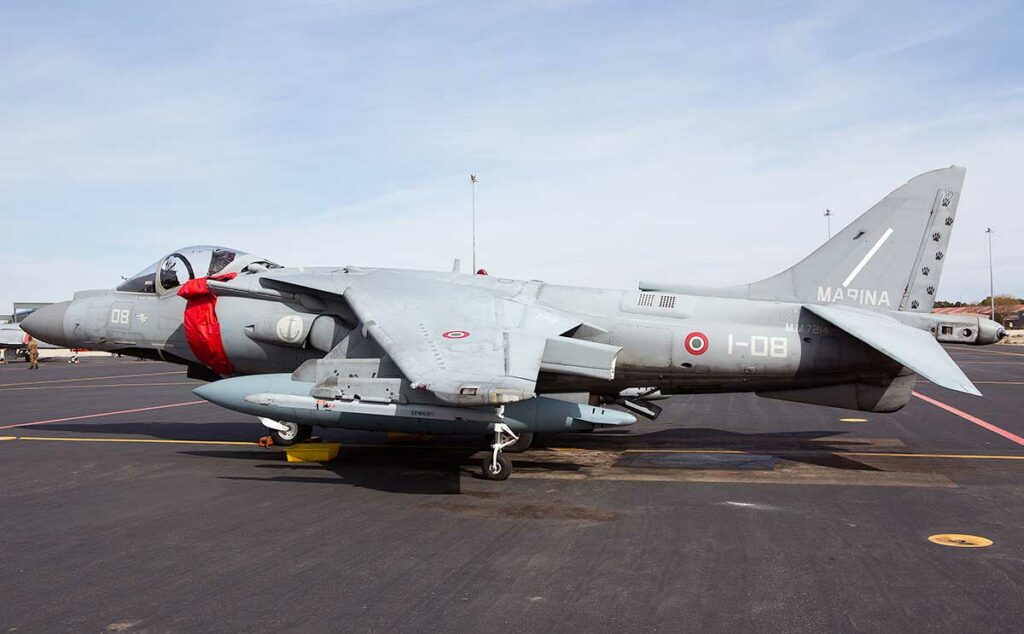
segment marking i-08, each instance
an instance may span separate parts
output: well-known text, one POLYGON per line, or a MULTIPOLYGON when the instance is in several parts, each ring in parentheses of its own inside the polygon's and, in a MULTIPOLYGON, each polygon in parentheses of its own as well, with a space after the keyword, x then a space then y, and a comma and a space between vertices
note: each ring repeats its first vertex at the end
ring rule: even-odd
POLYGON ((788 356, 788 339, 784 337, 772 337, 760 335, 752 335, 746 338, 737 338, 730 333, 727 337, 727 354, 737 354, 737 349, 742 349, 741 352, 749 351, 750 356, 761 357, 767 357, 784 358, 788 356))

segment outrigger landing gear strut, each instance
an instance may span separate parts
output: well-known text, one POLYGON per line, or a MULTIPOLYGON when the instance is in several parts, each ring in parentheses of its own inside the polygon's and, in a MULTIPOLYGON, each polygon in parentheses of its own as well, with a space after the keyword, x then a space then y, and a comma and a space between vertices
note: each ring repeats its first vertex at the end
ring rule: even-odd
POLYGON ((495 423, 494 428, 494 441, 491 447, 492 451, 491 455, 483 460, 483 476, 487 479, 500 481, 508 479, 512 472, 512 462, 502 454, 502 450, 518 441, 519 437, 504 423, 495 423))

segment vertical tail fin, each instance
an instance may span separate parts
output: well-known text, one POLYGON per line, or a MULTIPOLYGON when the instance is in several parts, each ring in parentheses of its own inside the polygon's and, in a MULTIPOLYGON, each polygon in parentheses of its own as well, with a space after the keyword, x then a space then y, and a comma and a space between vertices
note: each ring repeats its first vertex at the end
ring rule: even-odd
POLYGON ((965 168, 954 166, 921 174, 895 190, 800 262, 779 274, 749 285, 747 297, 757 299, 843 304, 882 310, 930 312, 934 302, 965 175, 965 168))

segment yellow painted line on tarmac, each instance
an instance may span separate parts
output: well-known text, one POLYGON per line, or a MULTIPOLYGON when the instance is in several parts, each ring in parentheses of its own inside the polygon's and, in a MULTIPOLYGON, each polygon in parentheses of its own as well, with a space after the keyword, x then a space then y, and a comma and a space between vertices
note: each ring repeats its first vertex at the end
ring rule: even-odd
MULTIPOLYGON (((891 457, 914 458, 955 459, 1011 460, 1024 460, 1024 455, 998 455, 964 454, 912 453, 878 452, 831 452, 817 449, 799 450, 787 450, 756 452, 736 450, 689 449, 627 449, 622 453, 711 453, 734 454, 763 455, 773 455, 784 458, 789 454, 824 453, 839 457, 891 457)), ((563 451, 570 451, 573 449, 559 449, 563 451)))
MULTIPOLYGON (((947 454, 939 453, 856 452, 831 452, 819 450, 767 451, 761 453, 738 450, 714 449, 625 449, 621 453, 728 454, 741 455, 774 455, 784 459, 789 454, 822 453, 839 457, 879 457, 978 460, 997 460, 1024 461, 1024 455, 947 454)), ((0 441, 22 440, 37 441, 70 442, 158 444, 213 445, 259 447, 258 443, 249 441, 229 441, 123 438, 61 437, 39 436, 0 436, 0 441)), ((394 449, 396 445, 378 444, 343 443, 343 447, 394 449)), ((404 448, 429 449, 475 449, 468 446, 442 446, 422 445, 414 447, 410 446, 404 448)), ((584 448, 550 447, 541 449, 562 452, 586 452, 592 450, 584 448)))
POLYGON ((1024 385, 1024 381, 971 381, 975 384, 985 384, 1008 385, 1024 385))
POLYGON ((186 371, 163 371, 163 372, 115 375, 95 377, 86 377, 67 379, 61 379, 0 384, 0 387, 15 387, 29 385, 36 385, 75 382, 104 380, 106 379, 129 378, 134 378, 148 376, 156 376, 167 375, 186 374, 186 371))
POLYGON ((195 440, 155 439, 115 438, 62 437, 26 436, 19 436, 15 437, 8 437, 4 439, 19 440, 70 442, 124 443, 165 444, 194 444, 240 446, 258 447, 258 443, 247 441, 217 441, 195 440))
POLYGON ((946 454, 924 453, 903 453, 881 452, 836 452, 832 455, 841 456, 870 457, 875 456, 885 457, 952 459, 1006 460, 1017 461, 1024 460, 1024 455, 994 455, 972 454, 946 454))
MULTIPOLYGON (((217 441, 195 440, 157 439, 129 438, 121 438, 65 437, 32 436, 11 436, 7 437, 0 437, 0 440, 28 440, 70 442, 132 443, 169 444, 199 444, 260 447, 258 443, 249 441, 217 441)), ((392 444, 372 444, 342 443, 346 447, 393 449, 397 447, 392 444)), ((457 449, 474 449, 474 447, 464 446, 442 446, 432 445, 425 447, 408 445, 400 448, 457 449)), ((481 452, 487 448, 480 448, 481 452)))
POLYGON ((1024 353, 995 350, 969 349, 956 348, 946 349, 949 350, 964 353, 990 354, 999 355, 1014 356, 1024 358, 1024 353))
POLYGON ((985 361, 963 360, 956 360, 956 363, 960 365, 1024 365, 1024 362, 1020 363, 1016 363, 1003 361, 985 361))
POLYGON ((849 423, 860 423, 867 422, 868 419, 864 418, 840 418, 839 421, 849 423))
POLYGON ((45 390, 72 389, 93 389, 114 388, 137 387, 165 386, 186 385, 195 385, 195 382, 190 381, 186 382, 162 382, 140 383, 115 384, 111 385, 68 385, 46 386, 10 387, 0 388, 0 392, 13 391, 45 390))
MULTIPOLYGON (((627 449, 621 453, 705 453, 728 454, 747 454, 756 455, 749 452, 738 450, 709 449, 627 449)), ((559 451, 580 451, 580 449, 566 448, 560 448, 559 451)))
MULTIPOLYGON (((1024 381, 986 381, 972 380, 972 383, 976 385, 1024 385, 1024 381)), ((936 385, 932 382, 919 377, 918 380, 919 383, 926 383, 936 385)))

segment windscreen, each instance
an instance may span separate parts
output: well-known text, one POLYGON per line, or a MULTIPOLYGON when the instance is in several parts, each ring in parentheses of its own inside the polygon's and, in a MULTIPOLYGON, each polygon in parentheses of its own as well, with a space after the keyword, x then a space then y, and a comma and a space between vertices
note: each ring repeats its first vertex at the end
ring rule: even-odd
POLYGON ((116 288, 117 291, 126 292, 138 292, 155 293, 155 285, 154 278, 159 261, 128 278, 116 288))

